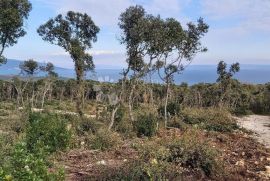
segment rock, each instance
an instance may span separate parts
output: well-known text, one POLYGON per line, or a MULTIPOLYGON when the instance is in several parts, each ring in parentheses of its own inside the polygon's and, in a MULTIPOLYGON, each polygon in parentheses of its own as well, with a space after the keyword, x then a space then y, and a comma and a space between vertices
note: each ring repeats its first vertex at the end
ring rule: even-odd
POLYGON ((270 177, 270 166, 265 166, 266 172, 270 177))
POLYGON ((260 163, 257 161, 255 161, 254 164, 257 165, 260 163))
POLYGON ((262 161, 266 158, 264 157, 262 157, 261 156, 260 161, 262 161))
POLYGON ((106 165, 106 164, 105 160, 100 160, 102 161, 99 161, 95 164, 100 165, 106 165))
POLYGON ((270 161, 270 157, 269 157, 265 160, 270 161))
POLYGON ((242 168, 245 164, 244 160, 239 160, 241 161, 237 161, 235 165, 238 166, 242 166, 242 168))
POLYGON ((263 176, 270 178, 270 166, 265 166, 266 171, 261 173, 263 174, 261 175, 265 175, 263 176))
POLYGON ((122 161, 126 162, 129 160, 125 159, 122 161))
POLYGON ((245 156, 245 152, 242 152, 242 156, 245 156))

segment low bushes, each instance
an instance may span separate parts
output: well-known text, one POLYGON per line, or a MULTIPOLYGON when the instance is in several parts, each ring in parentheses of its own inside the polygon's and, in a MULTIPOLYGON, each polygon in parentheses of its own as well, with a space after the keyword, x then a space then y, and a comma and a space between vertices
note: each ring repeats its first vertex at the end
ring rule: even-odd
POLYGON ((226 110, 214 109, 209 109, 188 108, 184 110, 183 109, 182 114, 184 118, 183 121, 188 124, 195 125, 196 125, 201 128, 205 129, 209 131, 227 132, 231 132, 239 128, 236 122, 232 117, 226 110))
POLYGON ((47 149, 45 150, 51 153, 54 152, 58 150, 62 150, 66 149, 69 145, 71 137, 71 133, 67 129, 67 120, 64 119, 56 115, 51 114, 33 113, 29 116, 29 124, 26 131, 26 140, 27 148, 31 151, 33 152, 41 147, 47 149))
POLYGON ((15 180, 42 180, 59 181, 64 180, 64 172, 63 170, 53 171, 50 172, 47 163, 44 159, 45 155, 43 155, 41 151, 37 154, 31 153, 27 150, 27 145, 23 142, 16 144, 10 158, 10 164, 4 168, 0 168, 0 180, 8 181, 15 180))
POLYGON ((136 123, 135 121, 135 126, 136 132, 138 137, 145 136, 150 137, 155 135, 157 130, 157 123, 158 121, 156 116, 152 114, 140 114, 138 117, 136 123))
POLYGON ((105 129, 100 129, 93 135, 91 135, 86 138, 86 142, 87 146, 91 148, 92 149, 99 149, 103 151, 107 149, 115 147, 119 145, 122 141, 122 139, 119 134, 111 131, 109 131, 105 129))
POLYGON ((125 164, 124 168, 119 169, 113 173, 107 178, 103 179, 114 180, 186 180, 185 175, 192 174, 201 175, 200 178, 206 177, 211 178, 218 178, 223 176, 224 172, 222 168, 222 163, 219 159, 219 152, 210 145, 202 136, 201 132, 198 130, 187 130, 182 136, 178 137, 175 136, 158 138, 155 137, 146 142, 135 145, 135 148, 138 152, 139 158, 132 162, 125 164))

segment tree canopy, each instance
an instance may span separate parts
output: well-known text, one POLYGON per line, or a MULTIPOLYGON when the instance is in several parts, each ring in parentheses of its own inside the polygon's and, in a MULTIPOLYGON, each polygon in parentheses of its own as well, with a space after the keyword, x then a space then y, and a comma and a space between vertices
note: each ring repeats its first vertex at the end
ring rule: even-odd
POLYGON ((83 89, 83 78, 85 71, 94 69, 94 65, 92 56, 86 52, 88 49, 92 48, 92 42, 97 42, 97 34, 100 30, 98 26, 92 21, 91 17, 86 14, 70 11, 64 16, 60 14, 39 27, 37 31, 43 40, 59 46, 65 49, 65 51, 69 53, 74 62, 78 88, 77 89, 77 108, 78 112, 81 116, 83 115, 81 106, 83 97, 82 93, 83 89))
POLYGON ((3 55, 4 49, 8 47, 12 46, 17 43, 18 39, 26 34, 26 32, 24 28, 24 20, 27 19, 32 8, 32 7, 31 3, 27 0, 0 0, 0 64, 5 62, 6 60, 3 55))

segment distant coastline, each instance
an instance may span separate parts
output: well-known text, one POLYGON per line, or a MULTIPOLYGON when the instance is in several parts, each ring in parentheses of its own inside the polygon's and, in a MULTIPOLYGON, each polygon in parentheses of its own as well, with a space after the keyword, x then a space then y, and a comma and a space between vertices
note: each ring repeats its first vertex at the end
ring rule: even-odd
MULTIPOLYGON (((216 81, 217 77, 216 69, 216 65, 191 65, 181 74, 175 76, 175 83, 178 84, 185 82, 191 85, 199 83, 212 83, 216 81)), ((239 73, 234 77, 243 83, 262 84, 270 82, 270 65, 255 65, 241 64, 241 69, 239 73)), ((117 82, 121 77, 122 68, 116 68, 110 69, 107 65, 106 68, 97 68, 94 73, 90 71, 85 78, 103 82, 117 82)), ((22 62, 18 60, 8 60, 8 63, 0 66, 0 79, 8 79, 12 77, 20 74, 19 65, 22 62)), ((60 77, 65 78, 75 78, 74 70, 70 69, 60 68, 62 67, 56 67, 55 70, 59 75, 60 77)), ((157 75, 153 75, 151 79, 155 83, 161 83, 161 81, 157 75)), ((40 77, 45 75, 41 73, 39 73, 35 76, 40 77)))

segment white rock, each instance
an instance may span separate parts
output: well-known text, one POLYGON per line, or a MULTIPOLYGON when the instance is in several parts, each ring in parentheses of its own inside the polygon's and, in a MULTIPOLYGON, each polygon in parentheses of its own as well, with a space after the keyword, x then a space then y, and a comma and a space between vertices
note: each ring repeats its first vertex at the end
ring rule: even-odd
POLYGON ((100 165, 106 165, 106 162, 103 160, 99 161, 95 164, 100 165))

